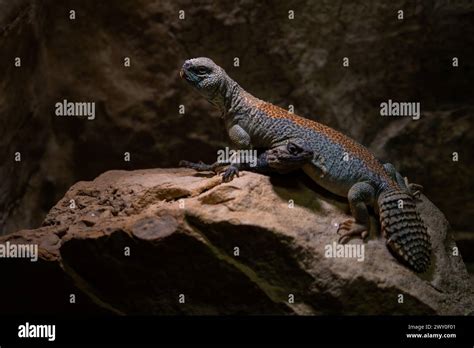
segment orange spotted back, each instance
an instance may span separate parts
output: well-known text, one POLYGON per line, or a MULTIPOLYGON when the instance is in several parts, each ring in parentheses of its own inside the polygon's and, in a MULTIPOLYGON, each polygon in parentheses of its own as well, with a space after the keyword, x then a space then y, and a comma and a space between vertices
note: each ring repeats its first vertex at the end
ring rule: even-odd
POLYGON ((248 94, 245 99, 252 104, 256 108, 263 112, 267 117, 274 118, 286 119, 300 126, 317 132, 323 134, 332 141, 342 146, 350 156, 356 157, 365 162, 370 169, 391 183, 392 179, 388 175, 381 164, 370 151, 360 144, 332 128, 317 122, 297 115, 282 108, 256 98, 248 94))

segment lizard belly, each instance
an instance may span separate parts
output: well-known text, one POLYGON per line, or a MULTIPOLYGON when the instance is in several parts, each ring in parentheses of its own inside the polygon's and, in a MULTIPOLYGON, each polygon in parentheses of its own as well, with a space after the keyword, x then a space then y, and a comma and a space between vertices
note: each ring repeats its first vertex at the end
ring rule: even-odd
POLYGON ((328 173, 323 171, 320 167, 311 163, 303 166, 302 168, 306 175, 307 175, 320 186, 333 193, 340 196, 345 197, 347 196, 348 192, 352 185, 353 184, 342 180, 338 180, 338 178, 332 176, 328 173))

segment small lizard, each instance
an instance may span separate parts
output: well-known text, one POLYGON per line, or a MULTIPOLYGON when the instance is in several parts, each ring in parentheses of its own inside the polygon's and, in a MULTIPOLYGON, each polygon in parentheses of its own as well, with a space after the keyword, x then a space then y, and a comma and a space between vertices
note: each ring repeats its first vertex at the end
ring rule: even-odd
MULTIPOLYGON (((368 206, 372 206, 380 218, 381 230, 388 248, 396 258, 416 272, 425 272, 430 265, 431 245, 430 238, 425 225, 416 209, 416 199, 422 186, 408 183, 391 163, 383 164, 366 148, 354 140, 323 124, 296 115, 284 109, 259 99, 247 92, 220 67, 208 58, 203 57, 186 60, 180 72, 181 76, 213 105, 219 109, 231 141, 238 149, 260 149, 257 164, 252 167, 245 163, 231 163, 223 173, 223 181, 227 182, 233 179, 242 169, 265 173, 274 172, 285 173, 300 168, 319 185, 336 195, 347 197, 353 218, 344 221, 338 226, 339 242, 343 243, 353 236, 367 237, 370 225, 368 206)), ((202 171, 212 170, 216 171, 222 167, 223 163, 206 164, 181 161, 180 165, 202 171)))

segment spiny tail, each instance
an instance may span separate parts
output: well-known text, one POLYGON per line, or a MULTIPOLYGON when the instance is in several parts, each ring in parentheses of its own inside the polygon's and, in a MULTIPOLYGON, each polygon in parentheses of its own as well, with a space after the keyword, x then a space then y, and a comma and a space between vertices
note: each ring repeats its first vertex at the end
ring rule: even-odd
POLYGON ((429 235, 426 227, 424 223, 416 209, 416 205, 413 198, 410 194, 400 190, 389 190, 384 192, 380 195, 378 200, 381 228, 383 234, 387 239, 386 243, 390 251, 402 262, 417 272, 421 273, 426 271, 430 265, 431 244, 429 235))

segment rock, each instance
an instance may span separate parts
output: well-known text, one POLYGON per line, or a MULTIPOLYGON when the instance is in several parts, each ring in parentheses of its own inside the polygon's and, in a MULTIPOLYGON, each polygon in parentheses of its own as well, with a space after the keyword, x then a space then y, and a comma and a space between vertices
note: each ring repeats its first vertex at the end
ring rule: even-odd
POLYGON ((472 233, 471 222, 473 198, 472 177, 474 141, 472 99, 474 27, 474 2, 437 0, 415 3, 411 0, 395 0, 388 2, 349 2, 342 0, 263 2, 257 3, 246 0, 227 2, 191 2, 187 0, 122 0, 112 4, 96 1, 0 0, 1 55, 0 108, 0 234, 39 226, 48 212, 72 184, 80 180, 90 180, 107 170, 176 166, 180 159, 212 161, 217 149, 226 145, 226 138, 216 111, 179 79, 178 71, 184 60, 193 56, 210 56, 246 89, 257 96, 286 108, 291 104, 297 114, 323 122, 346 133, 373 150, 383 160, 397 164, 398 169, 412 181, 423 185, 427 194, 446 215, 453 228, 472 233), (54 105, 65 98, 72 101, 96 101, 96 119, 92 121, 55 117, 54 105), (388 99, 421 102, 421 120, 380 117, 379 104, 388 99), (450 158, 453 151, 459 152, 460 161, 454 165, 450 158), (341 67, 342 57, 350 57, 350 68, 341 67), (22 56, 22 68, 15 67, 12 60, 22 56), (459 58, 459 68, 450 66, 453 55, 459 58), (12 161, 16 152, 22 152, 22 163, 12 161), (130 68, 123 67, 124 56, 132 59, 130 68), (123 161, 124 152, 131 152, 131 162, 123 161), (179 10, 185 10, 186 20, 178 20, 179 10), (76 10, 76 20, 69 20, 70 9, 76 10), (288 20, 288 10, 294 10, 295 20, 288 20), (397 19, 399 9, 404 9, 404 20, 397 19), (240 67, 233 66, 235 56, 240 59, 240 67), (185 116, 178 113, 180 105, 185 106, 185 116))
POLYGON ((474 280, 474 255, 469 251, 474 250, 474 235, 469 232, 457 232, 454 236, 455 241, 459 246, 460 253, 463 255, 463 259, 466 264, 468 271, 474 280))
MULTIPOLYGON (((351 258, 326 258, 326 247, 337 241, 336 224, 349 217, 347 203, 317 187, 301 173, 271 177, 245 172, 229 183, 221 183, 220 177, 187 169, 152 169, 131 171, 109 171, 89 182, 77 182, 51 210, 40 228, 20 231, 1 238, 0 243, 38 243, 40 257, 38 262, 10 259, 0 261, 0 272, 5 280, 2 285, 3 312, 14 312, 152 314, 424 314, 461 315, 470 313, 474 308, 473 286, 460 256, 453 256, 454 243, 449 225, 441 212, 423 195, 419 207, 427 226, 433 242, 433 265, 427 274, 417 275, 396 261, 385 246, 384 240, 373 233, 364 245, 364 257, 362 261, 351 258), (69 303, 71 294, 75 294, 76 304, 69 303)), ((362 242, 355 237, 349 244, 359 248, 362 242)))

